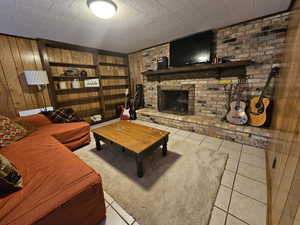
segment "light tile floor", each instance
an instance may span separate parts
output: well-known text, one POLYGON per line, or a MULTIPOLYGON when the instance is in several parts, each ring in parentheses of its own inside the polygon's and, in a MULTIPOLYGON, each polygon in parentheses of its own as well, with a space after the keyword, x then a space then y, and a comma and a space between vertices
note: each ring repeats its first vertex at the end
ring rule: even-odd
MULTIPOLYGON (((209 225, 266 225, 267 203, 266 169, 265 160, 265 150, 224 140, 197 134, 157 124, 137 120, 134 122, 161 129, 171 131, 170 139, 172 145, 172 136, 180 137, 185 140, 189 140, 192 142, 197 142, 205 147, 209 149, 217 149, 218 151, 228 153, 229 157, 222 179, 209 225)), ((107 218, 98 225, 139 225, 138 222, 123 209, 112 197, 105 193, 105 197, 107 210, 107 218)), ((96 126, 102 126, 117 120, 113 120, 96 126)))

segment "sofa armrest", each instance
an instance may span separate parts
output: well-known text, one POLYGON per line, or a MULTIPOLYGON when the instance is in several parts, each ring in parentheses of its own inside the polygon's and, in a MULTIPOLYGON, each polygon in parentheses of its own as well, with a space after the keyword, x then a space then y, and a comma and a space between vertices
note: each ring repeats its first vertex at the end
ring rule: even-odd
POLYGON ((36 114, 28 116, 18 117, 13 120, 16 121, 22 121, 27 122, 31 124, 36 127, 40 127, 52 124, 52 123, 44 114, 38 113, 40 114, 36 114))

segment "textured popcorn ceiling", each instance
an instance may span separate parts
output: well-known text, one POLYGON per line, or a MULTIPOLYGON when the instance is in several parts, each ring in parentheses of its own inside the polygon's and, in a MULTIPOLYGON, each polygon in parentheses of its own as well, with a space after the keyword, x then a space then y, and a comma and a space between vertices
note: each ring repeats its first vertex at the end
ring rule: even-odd
POLYGON ((37 38, 43 38, 103 49, 127 53, 168 41, 180 37, 206 30, 225 26, 285 10, 289 7, 291 0, 113 0, 118 6, 118 12, 114 18, 107 20, 102 20, 93 15, 86 5, 86 0, 0 0, 0 33, 5 33, 22 36, 37 38))

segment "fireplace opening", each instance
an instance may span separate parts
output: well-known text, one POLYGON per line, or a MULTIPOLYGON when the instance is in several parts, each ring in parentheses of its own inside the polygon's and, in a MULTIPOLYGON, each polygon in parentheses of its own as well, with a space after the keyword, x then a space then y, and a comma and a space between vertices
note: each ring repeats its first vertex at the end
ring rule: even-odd
POLYGON ((162 90, 161 93, 160 111, 164 112, 180 114, 188 114, 189 110, 189 100, 188 102, 189 96, 189 91, 175 90, 162 90))

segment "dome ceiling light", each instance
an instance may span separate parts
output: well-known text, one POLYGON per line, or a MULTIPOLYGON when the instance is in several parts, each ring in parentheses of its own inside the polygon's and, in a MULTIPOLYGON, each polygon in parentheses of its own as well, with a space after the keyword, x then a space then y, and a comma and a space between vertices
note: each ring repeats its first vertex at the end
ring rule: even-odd
POLYGON ((113 2, 109 0, 88 0, 87 3, 88 6, 93 13, 98 17, 102 19, 108 19, 112 17, 116 14, 117 10, 117 5, 113 2))

